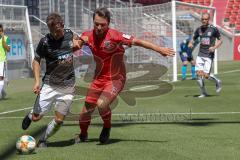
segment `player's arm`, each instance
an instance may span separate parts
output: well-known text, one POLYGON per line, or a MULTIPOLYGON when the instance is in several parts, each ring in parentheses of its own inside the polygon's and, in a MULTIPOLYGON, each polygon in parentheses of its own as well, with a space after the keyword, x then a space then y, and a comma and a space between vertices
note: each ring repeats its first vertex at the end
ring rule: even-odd
POLYGON ((40 92, 40 81, 41 65, 41 60, 44 56, 44 53, 47 53, 46 48, 44 44, 44 39, 45 38, 41 39, 36 49, 36 53, 34 59, 32 63, 32 67, 34 76, 35 82, 34 81, 33 91, 35 94, 39 94, 40 92))
POLYGON ((155 44, 145 40, 134 38, 132 41, 132 45, 138 46, 148 49, 150 49, 159 53, 164 56, 173 56, 175 55, 175 51, 173 49, 169 48, 161 47, 155 44))
POLYGON ((195 31, 193 36, 188 45, 189 48, 193 49, 194 47, 195 41, 198 39, 199 35, 198 29, 195 30, 197 31, 195 31))
POLYGON ((218 39, 217 40, 214 46, 210 47, 209 50, 210 52, 214 53, 215 49, 216 49, 221 46, 221 45, 223 42, 223 38, 222 38, 220 33, 218 29, 216 27, 215 34, 214 36, 218 39))
POLYGON ((5 39, 4 34, 0 35, 2 36, 2 45, 4 49, 8 52, 10 51, 10 42, 9 38, 5 39))
POLYGON ((35 57, 32 63, 33 71, 35 82, 33 87, 33 91, 35 94, 39 94, 40 92, 40 77, 41 69, 40 65, 41 59, 36 57, 35 57))
POLYGON ((73 51, 75 51, 81 49, 84 44, 88 43, 88 37, 86 36, 83 36, 79 37, 74 37, 73 40, 73 51))

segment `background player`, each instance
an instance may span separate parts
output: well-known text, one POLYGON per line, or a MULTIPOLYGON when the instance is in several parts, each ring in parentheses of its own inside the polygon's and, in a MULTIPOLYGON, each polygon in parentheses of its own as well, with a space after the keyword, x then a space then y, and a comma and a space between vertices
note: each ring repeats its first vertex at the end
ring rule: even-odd
POLYGON ((4 88, 5 88, 5 84, 4 79, 6 75, 6 71, 5 67, 6 67, 7 56, 7 52, 11 51, 10 50, 10 38, 9 40, 8 36, 4 35, 3 25, 1 23, 0 25, 0 99, 1 99, 5 98, 6 94, 6 92, 4 88))
POLYGON ((195 63, 192 53, 197 44, 197 40, 194 44, 194 46, 195 47, 191 48, 188 47, 190 40, 189 38, 185 40, 180 44, 180 49, 179 53, 182 63, 182 80, 185 80, 186 79, 187 67, 188 62, 192 63, 191 64, 191 74, 193 75, 191 75, 193 80, 197 79, 196 78, 195 69, 195 63))
POLYGON ((197 41, 197 38, 200 38, 200 48, 199 53, 196 59, 196 63, 197 81, 200 88, 201 94, 199 97, 200 98, 206 97, 208 95, 205 88, 204 79, 208 79, 215 82, 216 84, 216 92, 219 94, 222 88, 221 85, 221 81, 215 76, 211 73, 212 63, 213 62, 215 49, 216 49, 221 45, 223 41, 220 34, 219 30, 214 26, 210 24, 209 25, 210 15, 211 14, 205 13, 202 16, 202 24, 203 25, 198 28, 197 28, 191 41, 189 44, 189 48, 193 48, 193 44, 196 39, 197 41), (215 43, 216 39, 218 39, 219 40, 215 43))

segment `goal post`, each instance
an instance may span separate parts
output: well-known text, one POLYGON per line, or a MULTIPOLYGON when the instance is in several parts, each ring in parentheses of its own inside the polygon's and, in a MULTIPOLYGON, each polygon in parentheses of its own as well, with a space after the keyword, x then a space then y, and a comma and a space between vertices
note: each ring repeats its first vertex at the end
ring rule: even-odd
MULTIPOLYGON (((175 57, 171 58, 167 58, 157 54, 152 51, 144 49, 137 47, 132 47, 131 49, 127 49, 126 54, 128 63, 148 63, 159 64, 167 67, 168 69, 167 73, 161 77, 162 80, 173 81, 177 81, 177 76, 179 72, 178 66, 181 62, 178 54, 180 43, 187 38, 191 37, 196 28, 201 25, 201 17, 202 13, 207 12, 211 15, 211 22, 214 26, 216 24, 215 17, 216 15, 215 8, 211 7, 192 4, 172 0, 171 2, 156 5, 146 6, 133 7, 129 8, 110 8, 112 16, 111 22, 111 26, 118 29, 123 32, 134 36, 138 38, 144 39, 155 43, 161 46, 175 48, 173 49, 177 52, 175 57)), ((217 61, 214 62, 214 73, 217 74, 217 61)), ((194 53, 194 57, 196 57, 196 51, 199 49, 195 49, 194 53)), ((217 60, 217 54, 215 59, 217 60)))
POLYGON ((32 35, 30 26, 28 10, 27 6, 15 5, 10 5, 0 4, 0 22, 3 26, 5 34, 9 37, 10 41, 10 45, 11 47, 10 51, 7 55, 7 68, 8 66, 7 75, 8 79, 16 79, 25 77, 29 77, 31 74, 30 70, 31 66, 31 63, 34 56, 34 49, 32 39, 32 35))

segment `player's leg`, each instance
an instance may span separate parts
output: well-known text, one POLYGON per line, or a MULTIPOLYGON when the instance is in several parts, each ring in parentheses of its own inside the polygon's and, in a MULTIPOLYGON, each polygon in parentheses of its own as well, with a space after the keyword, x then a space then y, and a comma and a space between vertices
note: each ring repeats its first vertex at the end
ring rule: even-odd
POLYGON ((56 111, 55 114, 55 118, 50 121, 46 128, 44 132, 41 136, 37 145, 40 149, 41 148, 47 147, 46 140, 53 135, 59 130, 63 123, 63 121, 65 117, 65 116, 60 113, 56 111))
POLYGON ((204 71, 203 73, 204 67, 204 62, 205 64, 203 57, 201 57, 197 56, 196 61, 196 65, 197 81, 198 86, 199 84, 200 90, 200 94, 199 98, 202 98, 207 96, 207 94, 204 81, 204 71))
POLYGON ((192 80, 195 80, 196 78, 195 64, 195 62, 193 58, 190 60, 191 66, 191 70, 192 80))
POLYGON ((104 123, 103 126, 101 133, 99 137, 99 141, 102 143, 107 143, 109 139, 110 135, 111 125, 111 118, 112 114, 111 110, 110 105, 117 97, 123 88, 125 83, 125 80, 120 78, 120 79, 111 81, 106 84, 104 89, 98 101, 97 102, 97 106, 101 117, 104 123))
POLYGON ((22 129, 25 130, 29 127, 32 121, 34 121, 35 122, 40 120, 44 115, 46 113, 51 109, 52 104, 55 100, 55 98, 56 94, 55 89, 48 85, 44 84, 42 87, 39 95, 37 95, 33 109, 25 116, 22 122, 22 129))
POLYGON ((4 97, 4 75, 5 67, 4 62, 0 62, 0 99, 3 99, 4 97))
POLYGON ((181 72, 182 70, 182 80, 185 80, 186 79, 187 67, 187 62, 188 64, 187 59, 186 55, 185 55, 182 53, 180 53, 180 57, 182 62, 181 72))
POLYGON ((85 104, 83 108, 81 113, 80 114, 79 122, 80 130, 81 131, 79 135, 75 138, 75 143, 84 142, 88 139, 88 129, 91 122, 92 114, 94 111, 96 107, 96 103, 93 103, 85 102, 85 104))
POLYGON ((75 139, 75 143, 79 143, 81 141, 83 142, 87 140, 88 136, 88 129, 91 122, 92 114, 96 108, 97 102, 102 92, 102 91, 104 84, 105 83, 98 80, 94 80, 89 87, 86 97, 85 104, 79 116, 79 119, 80 133, 75 139))
POLYGON ((46 129, 39 139, 38 147, 44 147, 48 146, 46 144, 47 139, 54 135, 61 127, 63 123, 65 117, 69 112, 73 99, 73 91, 74 91, 73 87, 68 87, 70 88, 62 89, 56 89, 57 94, 56 98, 55 111, 55 116, 53 120, 48 124, 46 129))
POLYGON ((222 83, 220 79, 219 79, 212 73, 211 72, 213 59, 207 58, 205 64, 204 71, 205 75, 204 75, 206 79, 210 80, 211 81, 215 82, 216 86, 216 92, 219 93, 220 93, 220 92, 222 88, 222 83))
POLYGON ((182 64, 182 69, 181 67, 182 75, 182 80, 185 80, 186 79, 187 69, 187 64, 188 62, 187 61, 183 61, 182 64))

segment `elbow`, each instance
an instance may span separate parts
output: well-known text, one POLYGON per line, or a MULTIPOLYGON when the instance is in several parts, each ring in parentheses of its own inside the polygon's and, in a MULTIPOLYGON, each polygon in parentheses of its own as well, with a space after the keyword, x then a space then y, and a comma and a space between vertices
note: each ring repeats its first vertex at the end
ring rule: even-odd
POLYGON ((132 44, 138 46, 142 46, 142 40, 134 38, 132 44))

